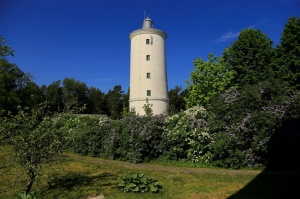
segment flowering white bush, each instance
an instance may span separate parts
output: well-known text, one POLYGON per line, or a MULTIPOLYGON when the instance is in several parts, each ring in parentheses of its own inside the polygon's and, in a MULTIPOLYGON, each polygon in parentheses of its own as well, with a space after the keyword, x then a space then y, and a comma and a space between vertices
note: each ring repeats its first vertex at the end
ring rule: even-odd
POLYGON ((198 162, 200 161, 205 163, 210 162, 211 158, 211 154, 209 150, 210 143, 212 142, 212 138, 208 132, 207 123, 207 111, 201 106, 196 106, 184 111, 182 111, 177 114, 167 118, 165 125, 165 130, 170 138, 173 152, 176 154, 177 159, 183 159, 188 158, 194 162, 198 162))

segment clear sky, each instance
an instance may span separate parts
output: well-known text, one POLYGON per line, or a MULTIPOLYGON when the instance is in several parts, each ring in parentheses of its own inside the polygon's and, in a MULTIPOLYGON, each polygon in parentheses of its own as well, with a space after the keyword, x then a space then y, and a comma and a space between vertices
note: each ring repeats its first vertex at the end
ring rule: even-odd
POLYGON ((194 68, 193 61, 198 58, 206 60, 209 53, 213 53, 218 56, 237 39, 239 31, 248 28, 260 29, 273 41, 275 45, 279 43, 280 37, 285 24, 291 16, 300 17, 300 0, 172 0, 0 0, 0 34, 15 51, 15 57, 9 58, 10 62, 17 64, 22 71, 30 73, 34 77, 33 81, 39 85, 48 85, 57 80, 62 80, 67 77, 86 83, 88 87, 95 87, 106 93, 116 85, 121 85, 126 93, 129 87, 130 59, 130 46, 129 33, 142 27, 145 12, 154 22, 154 28, 160 29, 166 32, 168 36, 166 42, 167 69, 169 90, 177 85, 186 88, 185 80, 189 79, 191 72, 194 68))

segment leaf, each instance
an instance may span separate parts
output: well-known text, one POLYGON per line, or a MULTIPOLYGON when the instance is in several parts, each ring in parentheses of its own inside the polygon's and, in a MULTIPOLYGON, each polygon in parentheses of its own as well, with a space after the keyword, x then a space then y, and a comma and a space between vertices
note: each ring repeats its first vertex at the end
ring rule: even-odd
POLYGON ((154 186, 152 183, 150 186, 150 190, 153 192, 157 192, 158 190, 157 186, 154 186))
POLYGON ((142 183, 147 184, 148 184, 148 179, 146 177, 142 177, 141 180, 142 183))
POLYGON ((116 185, 120 187, 125 187, 125 184, 123 180, 122 182, 120 182, 116 185))
POLYGON ((131 190, 134 192, 139 192, 139 187, 137 186, 133 189, 131 190))
POLYGON ((134 188, 132 187, 136 187, 136 184, 132 183, 131 184, 130 182, 129 187, 134 188))
POLYGON ((132 178, 135 179, 136 179, 138 175, 136 174, 132 174, 132 178))

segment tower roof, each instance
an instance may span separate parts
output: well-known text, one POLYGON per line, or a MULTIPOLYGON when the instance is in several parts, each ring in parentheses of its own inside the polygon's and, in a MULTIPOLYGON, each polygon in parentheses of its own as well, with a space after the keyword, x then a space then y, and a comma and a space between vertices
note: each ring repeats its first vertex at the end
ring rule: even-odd
POLYGON ((141 29, 136 29, 138 30, 132 31, 129 35, 129 37, 130 39, 135 36, 141 34, 157 34, 161 36, 165 39, 167 38, 167 34, 163 31, 158 29, 153 28, 153 21, 148 17, 143 20, 143 25, 141 29))
POLYGON ((148 28, 153 28, 153 22, 148 16, 145 20, 144 18, 143 25, 142 29, 143 27, 143 29, 148 28))

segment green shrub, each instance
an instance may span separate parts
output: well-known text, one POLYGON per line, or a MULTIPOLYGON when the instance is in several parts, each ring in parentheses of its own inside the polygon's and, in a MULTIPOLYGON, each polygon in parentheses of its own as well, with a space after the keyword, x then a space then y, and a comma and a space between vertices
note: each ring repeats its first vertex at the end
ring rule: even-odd
POLYGON ((144 174, 140 173, 136 173, 134 174, 133 174, 121 179, 117 184, 117 187, 121 190, 125 192, 143 193, 146 192, 150 191, 154 193, 157 193, 160 189, 161 191, 162 187, 158 182, 157 180, 149 178, 147 178, 144 174))
POLYGON ((97 119, 89 117, 70 117, 64 128, 69 128, 69 132, 76 135, 73 145, 69 147, 75 152, 84 155, 89 155, 113 159, 119 159, 129 161, 135 163, 141 162, 154 159, 160 156, 166 149, 165 133, 163 128, 166 116, 165 115, 145 116, 131 115, 119 120, 101 119, 97 119))
POLYGON ((283 120, 283 116, 288 113, 290 106, 294 103, 293 98, 293 93, 279 80, 274 80, 270 79, 255 85, 247 85, 240 89, 232 88, 213 99, 211 103, 208 107, 208 111, 212 115, 209 119, 208 123, 210 135, 214 138, 211 145, 212 161, 219 166, 230 168, 265 166, 267 164, 268 150, 270 144, 270 140, 276 130, 280 127, 283 120))

